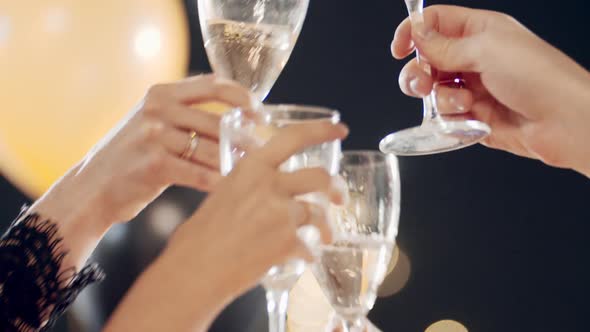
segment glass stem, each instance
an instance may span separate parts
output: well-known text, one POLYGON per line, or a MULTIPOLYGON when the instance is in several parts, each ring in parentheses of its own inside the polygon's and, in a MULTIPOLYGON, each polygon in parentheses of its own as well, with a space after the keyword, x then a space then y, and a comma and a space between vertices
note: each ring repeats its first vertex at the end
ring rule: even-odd
MULTIPOLYGON (((434 125, 443 126, 444 122, 437 109, 436 96, 434 88, 431 93, 423 99, 423 120, 422 125, 434 125)), ((424 25, 423 5, 424 1, 422 0, 405 0, 412 26, 424 25)), ((427 62, 422 59, 418 50, 416 48, 416 57, 418 62, 427 74, 432 76, 432 68, 427 62)))
POLYGON ((286 332, 286 321, 287 311, 289 296, 289 291, 284 289, 267 289, 266 292, 267 304, 267 308, 269 323, 269 332, 286 332))
POLYGON ((350 319, 346 319, 342 318, 342 324, 343 332, 365 332, 365 327, 363 323, 363 319, 361 318, 350 319))
MULTIPOLYGON (((436 101, 436 93, 433 85, 433 89, 429 95, 423 98, 423 125, 443 125, 444 123, 438 111, 436 101)), ((416 55, 418 62, 429 75, 432 75, 432 71, 430 65, 422 60, 417 49, 416 51, 416 55)))

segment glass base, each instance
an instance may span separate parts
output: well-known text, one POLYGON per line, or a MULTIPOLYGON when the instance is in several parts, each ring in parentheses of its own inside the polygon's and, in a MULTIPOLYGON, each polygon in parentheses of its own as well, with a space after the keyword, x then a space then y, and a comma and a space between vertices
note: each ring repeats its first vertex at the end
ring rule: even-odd
POLYGON ((386 136, 380 143, 379 148, 384 153, 390 153, 401 156, 413 156, 426 155, 447 152, 467 147, 478 143, 491 133, 490 127, 486 124, 482 122, 474 120, 465 120, 461 121, 451 121, 437 122, 403 130, 386 136))
POLYGON ((284 264, 275 266, 271 268, 262 280, 261 283, 265 289, 284 290, 290 290, 294 286, 305 271, 306 265, 306 261, 299 259, 292 259, 284 264))

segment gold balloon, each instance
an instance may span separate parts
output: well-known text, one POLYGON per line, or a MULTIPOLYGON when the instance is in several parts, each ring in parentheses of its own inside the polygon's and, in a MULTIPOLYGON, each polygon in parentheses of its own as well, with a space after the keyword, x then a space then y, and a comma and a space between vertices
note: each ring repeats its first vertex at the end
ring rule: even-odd
POLYGON ((0 0, 0 108, 0 168, 5 176, 31 196, 37 196, 86 153, 143 95, 149 86, 158 82, 175 80, 186 75, 189 50, 188 26, 182 2, 178 0, 114 0, 92 1, 68 0, 0 0))
POLYGON ((227 112, 232 110, 232 107, 226 104, 219 102, 203 102, 205 103, 201 103, 193 105, 193 108, 208 112, 215 114, 222 115, 227 112))

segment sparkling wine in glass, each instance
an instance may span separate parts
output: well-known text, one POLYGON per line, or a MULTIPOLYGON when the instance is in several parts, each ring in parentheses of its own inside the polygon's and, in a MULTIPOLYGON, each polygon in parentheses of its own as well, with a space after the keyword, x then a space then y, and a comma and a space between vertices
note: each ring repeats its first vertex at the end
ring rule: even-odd
MULTIPOLYGON (((262 145, 282 128, 290 125, 324 121, 335 123, 340 122, 340 116, 337 111, 316 107, 292 105, 265 105, 261 111, 251 112, 236 109, 224 115, 221 122, 220 148, 221 162, 221 173, 225 175, 231 171, 236 162, 246 154, 248 149, 262 145)), ((281 265, 273 266, 268 272, 261 282, 266 291, 270 332, 285 332, 286 316, 289 292, 304 272, 306 264, 303 259, 293 259, 281 265)), ((338 172, 340 154, 340 141, 336 140, 309 147, 291 157, 281 165, 281 171, 292 172, 303 168, 322 167, 335 176, 338 172)), ((312 250, 318 237, 309 227, 302 227, 297 234, 312 250)), ((297 198, 316 204, 327 207, 327 202, 321 194, 315 194, 311 193, 297 198)))
POLYGON ((366 315, 374 305, 379 287, 384 280, 393 250, 398 229, 400 206, 400 185, 397 158, 391 154, 386 155, 377 151, 344 151, 340 166, 340 175, 347 184, 350 200, 344 207, 331 207, 335 239, 332 244, 320 246, 320 256, 316 263, 312 265, 312 270, 326 296, 340 319, 340 327, 343 332, 364 332, 371 327, 367 324, 366 315))
MULTIPOLYGON (((446 152, 467 147, 479 142, 491 133, 490 127, 485 123, 474 120, 444 120, 437 110, 436 95, 433 89, 430 95, 423 99, 423 121, 421 126, 407 129, 389 135, 380 142, 380 148, 382 152, 408 156, 425 155, 446 152)), ((424 0, 405 0, 413 28, 424 24, 423 7, 424 0)), ((418 61, 429 74, 431 74, 431 68, 420 56, 420 52, 416 51, 418 61)), ((463 83, 462 79, 456 79, 463 83)))
POLYGON ((198 0, 199 17, 206 50, 213 71, 219 76, 234 80, 251 90, 261 102, 265 99, 288 61, 300 33, 308 8, 309 0, 198 0))

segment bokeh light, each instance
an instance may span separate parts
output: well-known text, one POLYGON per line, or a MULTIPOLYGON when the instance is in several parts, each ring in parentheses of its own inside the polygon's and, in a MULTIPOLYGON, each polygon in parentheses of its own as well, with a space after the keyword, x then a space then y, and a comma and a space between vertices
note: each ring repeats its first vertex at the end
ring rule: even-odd
POLYGON ((392 296, 396 294, 404 288, 409 280, 411 273, 411 264, 408 256, 396 246, 392 255, 388 271, 388 274, 382 284, 378 291, 378 296, 382 298, 392 296))
POLYGON ((10 33, 11 25, 9 17, 1 15, 0 16, 0 48, 2 48, 6 42, 8 38, 10 33))
POLYGON ((138 57, 142 59, 149 59, 154 57, 160 52, 162 43, 161 38, 161 33, 159 29, 155 26, 148 25, 141 28, 138 32, 134 40, 134 50, 138 57))
POLYGON ((165 200, 167 201, 162 201, 149 209, 148 222, 153 233, 161 237, 168 237, 175 229, 179 224, 183 222, 184 214, 181 207, 172 201, 165 200))
POLYGON ((465 326, 460 323, 456 321, 450 320, 441 320, 429 326, 425 331, 426 332, 468 332, 468 330, 465 326))
POLYGON ((393 250, 391 259, 390 260, 387 271, 387 275, 391 274, 397 264, 399 259, 400 253, 399 247, 396 245, 393 250))

